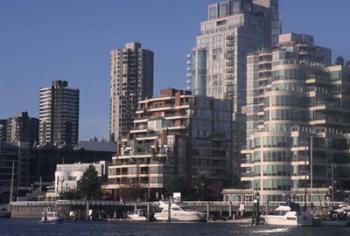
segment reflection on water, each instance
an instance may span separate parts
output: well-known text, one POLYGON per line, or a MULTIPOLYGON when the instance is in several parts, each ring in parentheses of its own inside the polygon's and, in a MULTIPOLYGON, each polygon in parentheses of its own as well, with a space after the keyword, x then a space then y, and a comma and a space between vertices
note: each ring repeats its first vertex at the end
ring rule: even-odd
POLYGON ((175 223, 154 223, 118 222, 94 222, 90 223, 84 222, 66 222, 59 224, 41 224, 37 221, 31 220, 0 219, 0 236, 55 236, 59 235, 70 236, 87 236, 91 235, 104 236, 189 236, 230 236, 261 235, 272 235, 277 236, 281 235, 298 236, 329 236, 327 235, 340 236, 345 235, 350 236, 350 227, 335 228, 319 227, 277 227, 263 226, 255 227, 247 225, 238 225, 227 223, 223 224, 219 223, 193 223, 189 224, 175 223))

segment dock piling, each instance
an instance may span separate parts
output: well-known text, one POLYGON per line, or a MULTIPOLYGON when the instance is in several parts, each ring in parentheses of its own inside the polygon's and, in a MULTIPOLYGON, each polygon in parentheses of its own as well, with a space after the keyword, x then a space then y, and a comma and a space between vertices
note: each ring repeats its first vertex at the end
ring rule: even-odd
POLYGON ((206 208, 207 212, 206 217, 206 221, 209 222, 210 218, 210 209, 209 200, 207 203, 207 210, 206 208))

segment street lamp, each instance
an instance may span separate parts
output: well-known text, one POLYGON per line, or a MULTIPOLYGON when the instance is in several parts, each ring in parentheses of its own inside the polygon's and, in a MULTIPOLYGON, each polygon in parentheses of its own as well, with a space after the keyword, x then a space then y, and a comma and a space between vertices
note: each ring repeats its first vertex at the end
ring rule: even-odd
POLYGON ((311 134, 310 141, 310 188, 312 192, 313 186, 313 140, 314 134, 311 134))
POLYGON ((259 212, 260 205, 259 207, 260 203, 259 205, 260 197, 259 192, 256 192, 254 196, 254 200, 253 200, 255 211, 253 212, 252 225, 257 225, 259 224, 260 210, 259 212))
POLYGON ((332 184, 331 182, 332 194, 332 202, 334 202, 334 194, 335 190, 334 185, 334 169, 336 166, 337 165, 333 162, 331 166, 331 178, 332 184))

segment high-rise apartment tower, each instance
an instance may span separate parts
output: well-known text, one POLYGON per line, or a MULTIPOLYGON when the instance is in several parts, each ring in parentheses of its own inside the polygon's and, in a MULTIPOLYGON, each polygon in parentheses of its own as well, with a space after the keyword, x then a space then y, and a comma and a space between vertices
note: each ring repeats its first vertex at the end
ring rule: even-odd
POLYGON ((40 144, 44 144, 49 143, 55 145, 75 145, 78 143, 79 127, 79 97, 80 93, 78 89, 74 89, 68 88, 68 82, 59 80, 52 82, 52 87, 40 88, 40 113, 39 118, 40 122, 39 127, 39 140, 40 144))
POLYGON ((124 48, 116 49, 111 51, 110 72, 110 136, 112 141, 119 141, 132 128, 134 116, 137 109, 138 101, 153 96, 153 84, 154 56, 152 51, 148 50, 142 49, 140 43, 133 42, 125 44, 124 48))

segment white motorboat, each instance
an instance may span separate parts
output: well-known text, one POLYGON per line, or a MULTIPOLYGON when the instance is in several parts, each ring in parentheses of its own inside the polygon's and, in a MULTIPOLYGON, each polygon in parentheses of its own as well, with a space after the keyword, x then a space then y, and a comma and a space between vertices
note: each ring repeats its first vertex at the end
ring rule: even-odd
POLYGON ((59 213, 58 211, 47 209, 46 209, 42 212, 41 223, 51 223, 62 222, 63 220, 63 219, 59 213))
POLYGON ((9 206, 7 205, 0 205, 0 218, 6 218, 10 217, 11 213, 9 209, 9 206))
POLYGON ((170 203, 172 204, 161 202, 160 201, 159 209, 160 207, 161 211, 154 214, 154 218, 158 221, 168 221, 169 219, 169 212, 170 214, 170 221, 186 221, 190 222, 199 221, 204 221, 205 217, 206 217, 206 213, 198 211, 196 211, 187 207, 183 206, 178 203, 170 203), (169 210, 169 206, 170 204, 170 212, 169 210))
POLYGON ((127 215, 128 220, 135 221, 146 221, 147 219, 146 215, 144 211, 144 210, 139 209, 135 209, 132 213, 127 215))
POLYGON ((294 210, 289 206, 280 206, 274 211, 276 212, 272 215, 264 215, 263 217, 265 220, 265 224, 273 225, 300 226, 309 226, 313 225, 313 218, 311 214, 305 213, 301 213, 300 211, 294 210))

